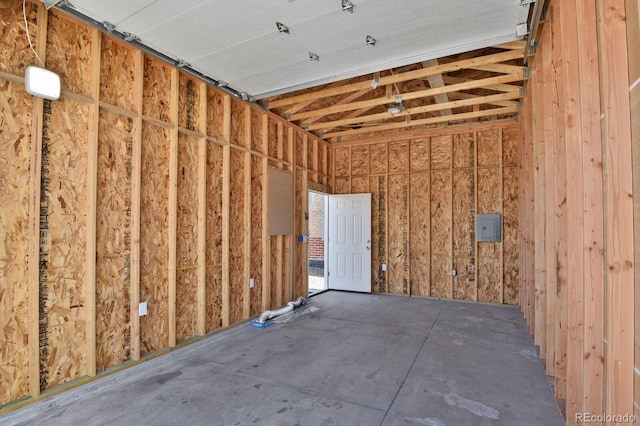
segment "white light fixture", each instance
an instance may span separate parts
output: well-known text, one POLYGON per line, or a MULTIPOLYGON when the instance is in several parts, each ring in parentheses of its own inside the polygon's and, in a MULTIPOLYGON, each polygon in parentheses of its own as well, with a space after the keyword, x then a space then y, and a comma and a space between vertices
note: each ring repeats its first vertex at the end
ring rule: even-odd
POLYGON ((60 78, 56 73, 36 66, 27 66, 25 73, 25 88, 28 93, 35 96, 50 100, 55 100, 59 99, 61 90, 60 78))
POLYGON ((279 22, 276 22, 276 27, 277 25, 278 32, 282 33, 289 34, 290 32, 289 28, 285 25, 279 22))
POLYGON ((376 39, 373 37, 369 35, 367 35, 366 38, 366 44, 368 45, 375 46, 376 42, 376 39))
POLYGON ((387 112, 391 114, 392 115, 398 114, 404 110, 404 106, 402 102, 402 96, 396 96, 395 101, 395 103, 387 109, 387 112))
POLYGON ((319 61, 319 56, 317 54, 310 52, 309 53, 309 57, 311 61, 319 61))
POLYGON ((341 0, 342 10, 345 11, 352 13, 353 13, 354 6, 352 2, 348 0, 341 0))
POLYGON ((51 8, 57 4, 61 2, 61 0, 42 0, 47 10, 51 8))

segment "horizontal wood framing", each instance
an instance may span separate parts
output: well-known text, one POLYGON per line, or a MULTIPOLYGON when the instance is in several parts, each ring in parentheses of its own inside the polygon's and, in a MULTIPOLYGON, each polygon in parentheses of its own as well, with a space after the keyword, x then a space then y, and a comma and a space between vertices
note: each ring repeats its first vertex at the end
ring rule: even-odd
POLYGON ((372 193, 372 288, 373 292, 512 304, 518 303, 518 180, 517 176, 518 152, 515 122, 505 122, 500 126, 449 132, 439 135, 437 129, 423 135, 343 145, 339 143, 333 145, 333 187, 335 193, 372 193), (496 243, 475 243, 475 213, 501 213, 503 241, 496 243), (387 272, 382 272, 382 264, 386 264, 387 272))
POLYGON ((549 376, 554 380, 556 397, 566 409, 566 424, 577 424, 582 413, 598 413, 607 416, 606 424, 621 424, 638 411, 638 363, 638 343, 637 310, 634 317, 634 294, 637 300, 638 217, 640 209, 631 189, 640 174, 637 160, 638 118, 634 83, 640 75, 638 63, 638 1, 619 1, 584 2, 580 0, 550 0, 518 125, 521 154, 520 173, 520 275, 521 309, 534 335, 549 376))
POLYGON ((14 0, 0 4, 0 56, 7 59, 0 63, 0 170, 2 213, 0 217, 0 342, 0 406, 38 397, 43 391, 100 374, 108 369, 217 330, 307 293, 306 253, 290 235, 270 237, 265 229, 268 166, 295 173, 296 193, 301 197, 296 213, 298 229, 304 230, 305 194, 309 187, 331 192, 329 144, 276 116, 235 98, 61 12, 47 11, 41 1, 27 1, 26 10, 32 41, 47 67, 60 75, 64 90, 59 101, 43 101, 25 93, 23 82, 24 69, 36 61, 26 43, 21 1, 14 0), (148 313, 139 318, 138 302, 146 302, 148 313), (278 268, 270 269, 269 258, 277 259, 278 268), (35 257, 35 263, 27 262, 28 253, 35 257))
POLYGON ((528 70, 523 64, 524 40, 495 46, 378 72, 262 100, 265 107, 330 142, 339 142, 360 137, 365 139, 382 135, 397 134, 434 127, 442 128, 463 123, 489 122, 517 116, 523 92, 522 88, 529 75, 528 70), (389 110, 390 106, 400 106, 396 112, 389 110))

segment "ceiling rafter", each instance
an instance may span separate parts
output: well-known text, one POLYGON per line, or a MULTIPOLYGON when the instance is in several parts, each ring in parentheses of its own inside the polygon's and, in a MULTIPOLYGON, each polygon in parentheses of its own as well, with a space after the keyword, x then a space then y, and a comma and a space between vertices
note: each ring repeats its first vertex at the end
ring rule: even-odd
MULTIPOLYGON (((497 85, 525 80, 523 73, 504 75, 477 80, 469 81, 462 83, 444 86, 444 87, 414 92, 405 93, 401 94, 403 101, 432 96, 443 93, 447 93, 456 91, 483 88, 490 86, 498 87, 497 85)), ((289 119, 294 121, 317 116, 318 115, 325 115, 353 110, 371 106, 388 104, 391 100, 386 97, 356 102, 343 105, 335 105, 322 109, 294 114, 289 119)), ((519 86, 514 86, 516 91, 520 91, 519 86)))
MULTIPOLYGON (((520 97, 517 93, 509 92, 507 93, 485 96, 472 97, 468 99, 452 101, 440 104, 433 104, 421 107, 416 107, 406 110, 407 114, 411 116, 416 114, 428 112, 433 112, 452 109, 467 106, 474 106, 484 104, 491 104, 499 101, 516 99, 520 97)), ((345 125, 370 122, 378 120, 387 119, 394 116, 387 112, 374 114, 352 118, 346 118, 344 119, 310 125, 308 126, 308 130, 311 131, 337 127, 345 125)), ((517 103, 511 102, 505 106, 511 108, 517 107, 517 103)))
MULTIPOLYGON (((427 77, 431 75, 442 74, 476 66, 503 62, 522 58, 522 52, 519 50, 507 50, 507 51, 446 63, 433 67, 427 68, 381 77, 378 82, 380 86, 427 77)), ((339 87, 324 89, 291 97, 272 100, 266 100, 262 103, 269 109, 275 109, 307 101, 330 97, 363 89, 371 88, 372 79, 343 85, 339 87)))
MULTIPOLYGON (((386 130, 407 128, 425 125, 449 122, 455 122, 469 120, 475 118, 510 115, 514 114, 518 112, 518 107, 505 107, 486 110, 481 110, 477 112, 454 114, 450 116, 441 116, 411 121, 387 124, 375 127, 375 131, 382 131, 386 130)), ((323 135, 323 137, 329 139, 372 132, 372 128, 364 128, 328 133, 323 135)))

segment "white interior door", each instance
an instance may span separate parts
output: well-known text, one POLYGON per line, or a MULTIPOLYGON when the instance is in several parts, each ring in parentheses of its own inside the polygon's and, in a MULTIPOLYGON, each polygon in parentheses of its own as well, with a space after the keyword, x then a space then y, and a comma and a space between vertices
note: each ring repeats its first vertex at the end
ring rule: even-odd
POLYGON ((327 276, 329 289, 345 290, 371 293, 371 194, 348 194, 344 195, 329 195, 327 220, 328 224, 328 243, 327 247, 328 267, 327 276))

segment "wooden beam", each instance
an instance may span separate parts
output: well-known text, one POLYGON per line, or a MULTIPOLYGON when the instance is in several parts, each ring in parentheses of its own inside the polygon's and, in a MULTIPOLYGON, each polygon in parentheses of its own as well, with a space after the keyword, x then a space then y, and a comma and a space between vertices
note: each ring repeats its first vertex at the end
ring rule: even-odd
POLYGON ((603 319, 605 270, 603 222, 604 218, 603 203, 603 168, 600 99, 601 92, 599 79, 597 22, 595 2, 586 2, 575 0, 578 19, 578 64, 580 88, 580 112, 582 119, 581 139, 582 143, 583 203, 582 209, 584 220, 584 301, 583 326, 585 332, 583 342, 583 383, 584 387, 583 410, 589 413, 604 413, 604 358, 604 323, 603 319))
POLYGON ((634 331, 634 270, 633 211, 633 188, 630 109, 626 30, 624 3, 617 0, 602 0, 597 3, 598 32, 600 68, 602 125, 602 139, 604 163, 604 204, 605 266, 605 412, 622 415, 633 413, 634 331))
POLYGON ((221 313, 222 319, 222 326, 227 328, 230 324, 230 220, 230 159, 231 121, 231 99, 229 95, 224 95, 223 102, 223 139, 225 143, 223 147, 222 176, 222 210, 221 214, 222 222, 221 226, 222 228, 222 251, 221 255, 222 259, 221 295, 222 301, 221 313))
POLYGON ((141 214, 141 186, 142 152, 143 102, 144 58, 144 53, 139 50, 134 50, 134 78, 133 89, 134 107, 136 115, 133 120, 132 139, 131 194, 131 217, 130 224, 131 232, 130 265, 130 312, 131 334, 130 341, 131 349, 130 356, 132 360, 140 360, 140 321, 139 312, 140 292, 141 242, 140 238, 141 214))
MULTIPOLYGON (((383 86, 401 82, 413 80, 426 77, 430 75, 442 74, 480 65, 496 63, 522 58, 522 52, 517 50, 512 50, 504 52, 477 57, 449 63, 425 69, 416 70, 379 78, 378 86, 383 86)), ((268 108, 273 109, 310 100, 315 100, 323 98, 370 88, 371 81, 367 80, 365 81, 343 85, 343 86, 277 100, 268 103, 268 108)))
MULTIPOLYGON (((244 206, 243 215, 244 229, 243 270, 242 289, 243 287, 243 319, 249 319, 251 310, 251 290, 250 285, 252 256, 251 247, 252 223, 251 200, 252 196, 251 185, 252 157, 251 150, 244 153, 244 206)), ((252 141, 251 109, 248 104, 244 106, 245 144, 250 150, 252 141)))
POLYGON ((168 322, 168 347, 175 347, 176 343, 176 321, 177 289, 177 217, 178 145, 179 100, 179 70, 175 67, 171 69, 171 97, 170 112, 171 122, 174 126, 169 132, 170 137, 169 154, 169 188, 168 211, 168 322))
MULTIPOLYGON (((269 210, 268 206, 269 198, 269 182, 268 175, 269 161, 267 157, 264 157, 261 162, 262 183, 262 198, 261 202, 262 208, 261 228, 262 248, 262 257, 261 261, 262 269, 262 310, 269 310, 271 302, 271 264, 270 260, 271 252, 271 239, 269 233, 269 210)), ((262 141, 262 151, 268 154, 269 140, 269 123, 267 114, 261 114, 262 141)))
POLYGON ((582 127, 580 77, 578 66, 578 26, 576 5, 575 1, 559 2, 558 6, 561 22, 561 46, 564 64, 563 68, 565 105, 563 117, 566 128, 565 136, 566 156, 566 182, 570 182, 571 188, 565 187, 567 197, 566 201, 567 271, 567 299, 568 303, 567 316, 567 370, 566 415, 566 419, 576 419, 576 414, 585 412, 583 407, 584 391, 583 369, 584 347, 584 269, 584 241, 583 176, 582 171, 583 155, 581 135, 582 127))
MULTIPOLYGON (((369 93, 370 89, 363 89, 348 96, 335 103, 334 105, 341 105, 349 103, 362 96, 369 93)), ((313 117, 300 124, 300 127, 307 129, 309 125, 315 122, 321 118, 325 115, 318 115, 320 116, 313 117)))
MULTIPOLYGON (((467 120, 472 118, 514 114, 519 110, 515 107, 510 108, 499 108, 484 110, 475 112, 455 114, 450 116, 446 116, 434 117, 405 122, 398 122, 377 126, 375 128, 375 131, 379 131, 402 128, 407 128, 424 125, 456 121, 467 120)), ((370 128, 360 128, 351 130, 334 132, 323 135, 326 138, 340 137, 364 133, 368 133, 374 130, 370 128)))
POLYGON ((525 71, 522 66, 505 64, 485 64, 487 65, 482 65, 470 67, 472 69, 482 71, 493 72, 507 74, 511 74, 525 71))
MULTIPOLYGON (((472 97, 468 99, 452 101, 440 104, 435 104, 419 107, 409 108, 406 112, 408 116, 429 112, 441 111, 445 109, 457 108, 485 104, 490 104, 501 101, 517 99, 521 98, 521 94, 514 92, 485 96, 472 97)), ((308 130, 311 131, 337 127, 345 125, 368 122, 386 119, 394 117, 393 115, 387 112, 351 118, 346 118, 317 124, 308 126, 308 130)), ((508 105, 512 107, 517 105, 508 105)), ((450 114, 441 114, 444 115, 452 115, 450 114)))
MULTIPOLYGON (((457 84, 449 85, 439 88, 407 93, 402 94, 403 101, 427 97, 450 92, 481 88, 498 84, 514 82, 523 80, 523 73, 518 74, 511 74, 477 80, 469 81, 457 84)), ((356 102, 344 105, 335 105, 323 109, 302 113, 292 115, 291 120, 297 120, 320 115, 325 115, 379 105, 388 104, 393 101, 384 97, 369 100, 356 102)))
MULTIPOLYGON (((206 334, 206 274, 207 262, 206 263, 207 234, 207 142, 206 137, 198 138, 198 185, 197 189, 198 199, 198 208, 197 233, 198 237, 197 256, 198 260, 197 279, 197 288, 196 333, 201 336, 206 334)), ((200 106, 199 104, 200 115, 198 119, 198 129, 201 134, 206 135, 207 131, 207 85, 202 82, 198 83, 200 106)))
MULTIPOLYGON (((32 336, 28 340, 28 373, 29 395, 33 398, 37 398, 40 394, 40 354, 39 347, 40 341, 38 337, 40 333, 39 323, 40 311, 40 215, 42 167, 43 108, 44 102, 42 98, 34 96, 32 102, 30 169, 29 213, 29 260, 27 268, 28 278, 28 336, 32 336)), ((40 58, 45 62, 48 19, 48 12, 44 6, 38 3, 37 24, 37 31, 35 41, 35 49, 40 58)))
POLYGON ((542 100, 544 113, 543 124, 544 149, 545 161, 539 166, 544 168, 544 191, 541 195, 545 198, 544 205, 544 226, 541 242, 544 246, 544 259, 543 257, 545 275, 544 279, 546 302, 546 316, 545 320, 546 352, 546 375, 555 376, 556 311, 557 291, 556 259, 555 244, 555 161, 554 151, 555 133, 553 115, 556 90, 555 83, 555 78, 552 59, 553 50, 550 25, 546 25, 542 32, 540 53, 543 66, 543 85, 542 100))
POLYGON ((86 274, 84 292, 86 315, 85 319, 86 323, 85 347, 86 363, 86 374, 91 377, 96 375, 96 347, 97 343, 96 332, 96 269, 97 237, 96 233, 97 211, 98 150, 98 142, 100 107, 99 108, 102 40, 102 33, 97 29, 91 28, 91 73, 90 77, 91 95, 95 102, 90 106, 87 147, 87 203, 88 207, 86 228, 86 274))

